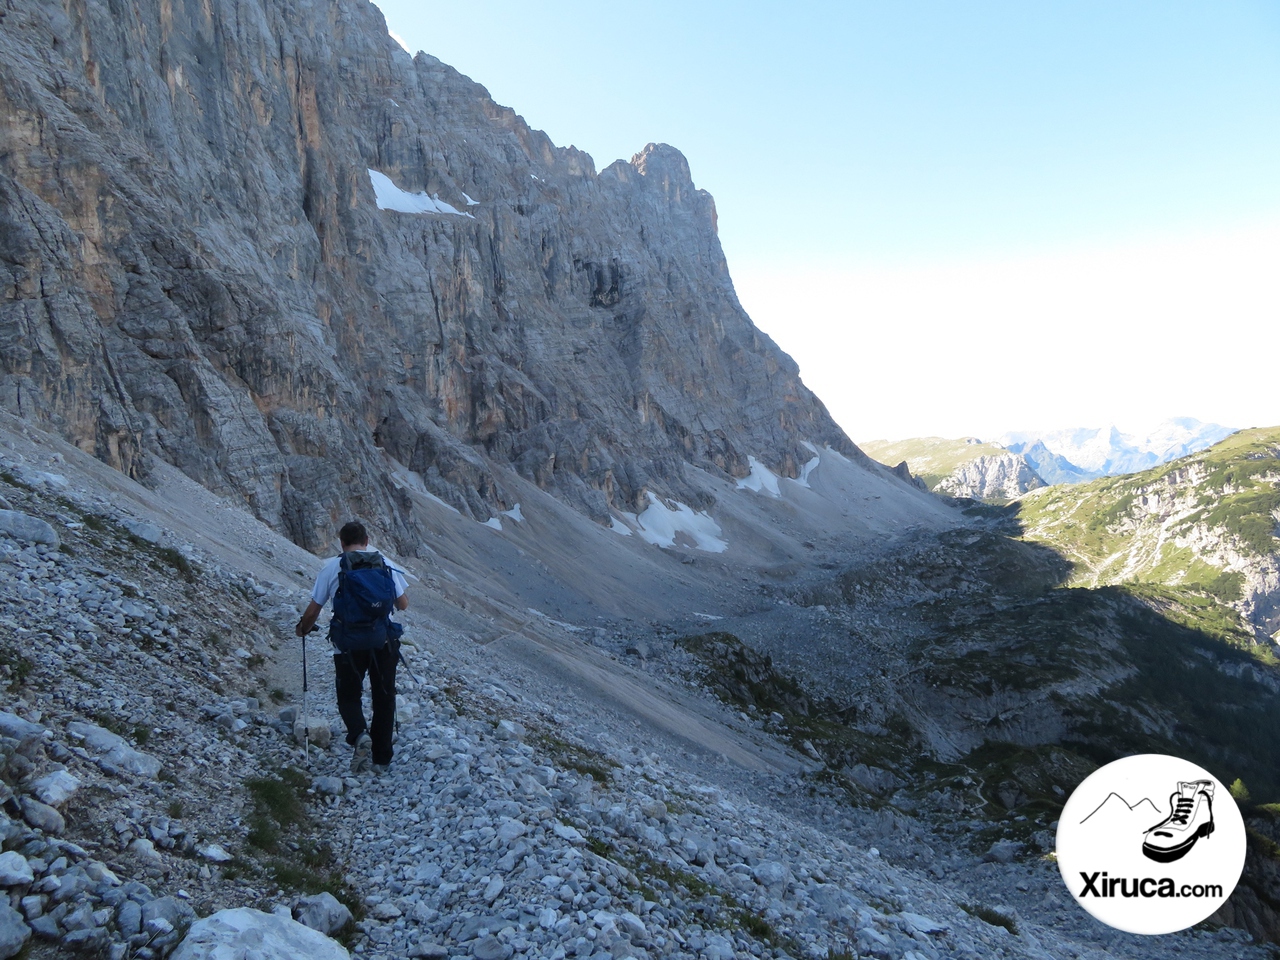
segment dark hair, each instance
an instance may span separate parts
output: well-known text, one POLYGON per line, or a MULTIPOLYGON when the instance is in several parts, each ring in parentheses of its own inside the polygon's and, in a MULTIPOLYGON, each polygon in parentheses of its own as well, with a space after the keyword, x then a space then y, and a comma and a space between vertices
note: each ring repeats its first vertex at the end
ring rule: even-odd
POLYGON ((368 543, 368 535, 365 526, 357 521, 350 521, 343 526, 339 532, 340 543, 344 548, 368 543))

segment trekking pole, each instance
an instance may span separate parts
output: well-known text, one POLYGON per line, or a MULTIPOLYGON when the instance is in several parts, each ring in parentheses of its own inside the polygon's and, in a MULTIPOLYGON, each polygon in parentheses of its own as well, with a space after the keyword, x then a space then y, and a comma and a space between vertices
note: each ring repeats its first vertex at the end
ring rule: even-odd
POLYGON ((420 687, 424 686, 423 682, 412 670, 404 656, 402 649, 398 647, 397 652, 397 657, 399 661, 414 682, 416 686, 420 687))
MULTIPOLYGON (((308 678, 306 644, 306 633, 302 637, 302 648, 303 660, 302 665, 303 687, 303 721, 304 743, 304 764, 309 770, 309 725, 310 721, 308 703, 308 678)), ((319 631, 319 625, 313 625, 309 633, 319 631)))

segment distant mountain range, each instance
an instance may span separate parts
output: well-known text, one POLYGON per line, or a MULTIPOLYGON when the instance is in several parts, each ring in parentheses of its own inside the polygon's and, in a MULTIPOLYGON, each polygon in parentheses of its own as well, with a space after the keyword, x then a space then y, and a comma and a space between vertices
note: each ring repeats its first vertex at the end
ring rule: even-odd
POLYGON ((905 460, 911 474, 921 479, 930 490, 951 496, 1007 502, 1041 486, 1087 482, 1105 476, 1136 473, 1208 448, 1238 431, 1232 428, 1188 418, 1171 418, 1143 435, 1122 433, 1115 426, 1038 431, 1014 431, 987 443, 972 437, 957 440, 931 437, 894 441, 872 441, 859 444, 868 455, 891 466, 905 460))
POLYGON ((1050 431, 1016 431, 1005 434, 997 441, 1010 452, 1021 454, 1047 484, 1079 482, 1105 476, 1138 472, 1207 448, 1231 435, 1236 429, 1185 417, 1166 420, 1144 435, 1124 434, 1115 425, 1096 428, 1073 428, 1050 431))

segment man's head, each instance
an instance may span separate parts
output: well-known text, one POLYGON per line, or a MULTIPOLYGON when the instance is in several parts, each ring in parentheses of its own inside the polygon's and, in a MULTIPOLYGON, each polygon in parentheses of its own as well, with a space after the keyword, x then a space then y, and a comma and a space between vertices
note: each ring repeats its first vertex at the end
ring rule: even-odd
POLYGON ((343 526, 339 532, 340 543, 344 551, 356 548, 368 546, 368 534, 364 525, 357 521, 350 521, 343 526))

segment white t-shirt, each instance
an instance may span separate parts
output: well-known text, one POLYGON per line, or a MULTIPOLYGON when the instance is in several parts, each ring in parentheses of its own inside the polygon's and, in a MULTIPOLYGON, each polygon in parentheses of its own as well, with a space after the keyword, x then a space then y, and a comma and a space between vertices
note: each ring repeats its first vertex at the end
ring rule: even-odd
MULTIPOLYGON (((318 573, 311 597, 313 601, 322 607, 331 601, 337 590, 340 568, 341 554, 326 561, 318 573)), ((407 588, 407 583, 404 572, 395 567, 388 560, 387 565, 391 570, 397 598, 403 596, 407 588)))

